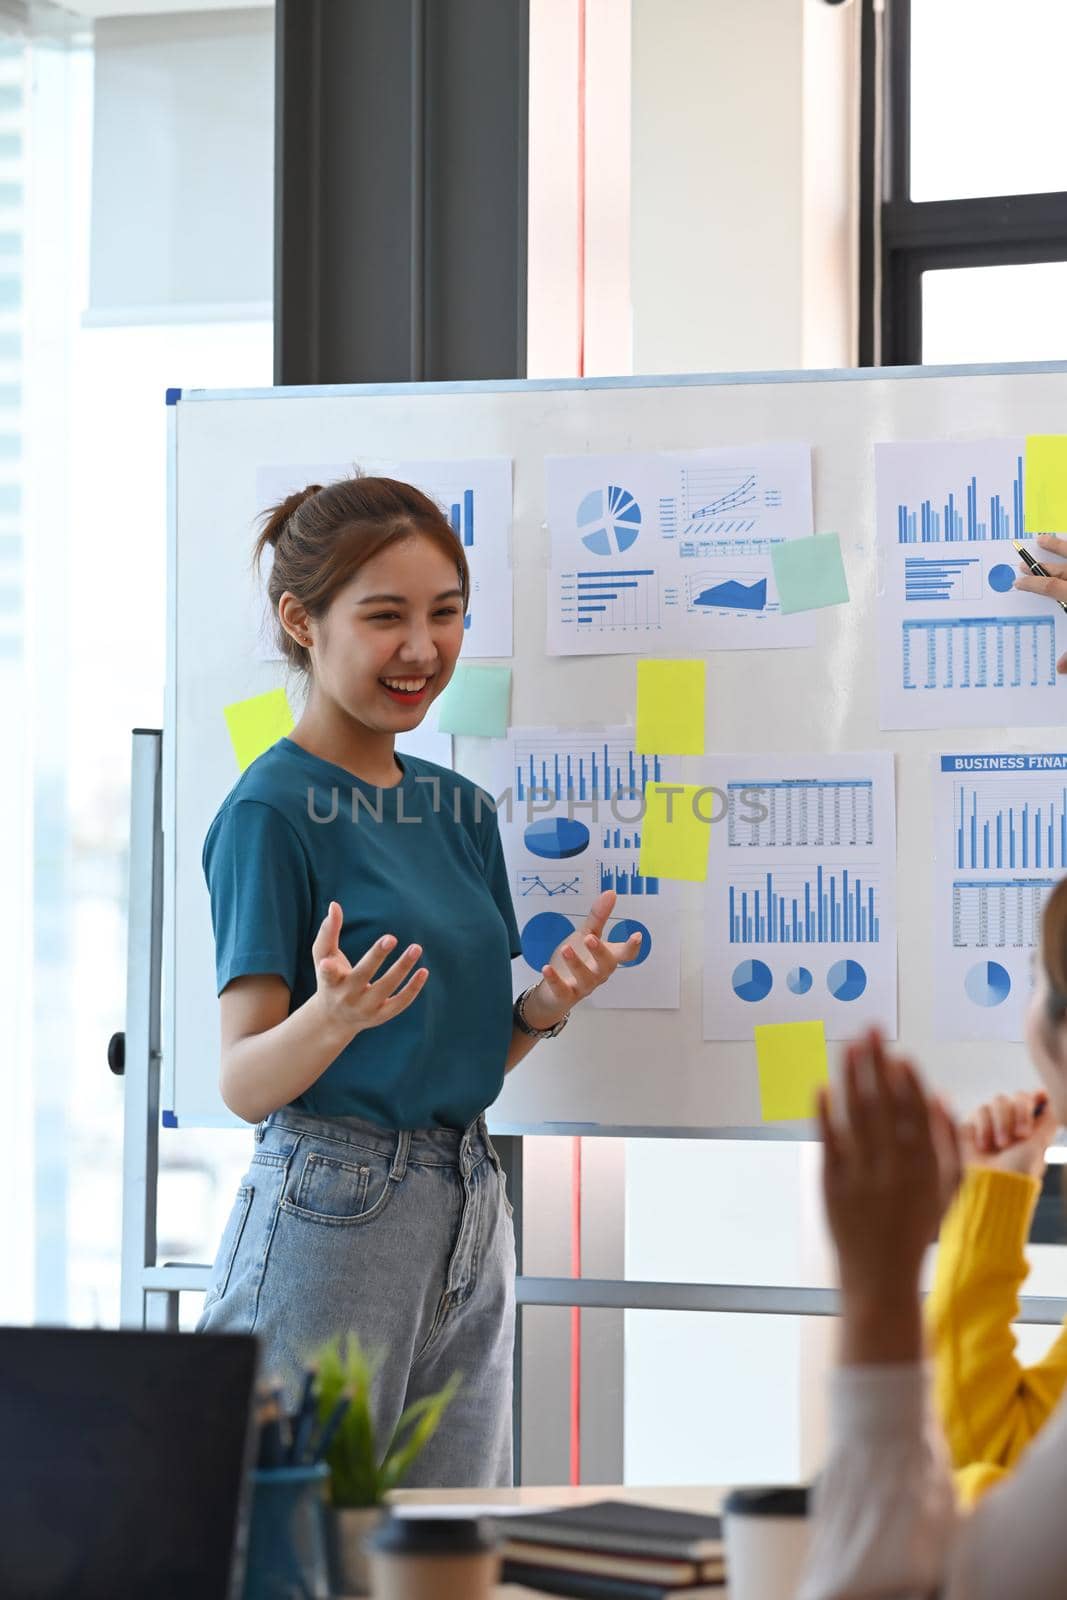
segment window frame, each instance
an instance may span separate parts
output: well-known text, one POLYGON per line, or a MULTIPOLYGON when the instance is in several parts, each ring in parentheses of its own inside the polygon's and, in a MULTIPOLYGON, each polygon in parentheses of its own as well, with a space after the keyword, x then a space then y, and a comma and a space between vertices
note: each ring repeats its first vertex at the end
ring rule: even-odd
POLYGON ((922 365, 922 277, 930 269, 1067 262, 1067 190, 917 202, 910 198, 911 156, 911 0, 861 0, 860 240, 859 245, 860 306, 859 365, 922 365))

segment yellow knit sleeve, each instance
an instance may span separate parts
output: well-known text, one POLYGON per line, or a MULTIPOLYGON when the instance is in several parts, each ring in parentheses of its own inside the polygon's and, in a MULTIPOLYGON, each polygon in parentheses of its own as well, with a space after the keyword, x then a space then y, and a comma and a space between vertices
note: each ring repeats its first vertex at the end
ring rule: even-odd
POLYGON ((1067 1382, 1067 1327, 1061 1332, 1045 1359, 1026 1369, 1018 1362, 1011 1324, 1018 1312, 1018 1293, 1027 1273, 1025 1245, 1040 1186, 1034 1178, 987 1168, 968 1169, 961 1190, 941 1229, 933 1288, 925 1311, 934 1362, 934 1393, 954 1467, 969 1470, 958 1486, 965 1499, 977 1498, 1001 1472, 1011 1468, 1053 1410, 1067 1382))

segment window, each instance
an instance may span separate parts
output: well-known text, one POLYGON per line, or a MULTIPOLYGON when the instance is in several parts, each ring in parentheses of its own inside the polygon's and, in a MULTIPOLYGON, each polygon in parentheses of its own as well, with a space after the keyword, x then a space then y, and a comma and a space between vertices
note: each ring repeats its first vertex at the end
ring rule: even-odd
POLYGON ((1067 356, 1056 307, 1067 264, 1067 152, 1062 139, 1058 67, 1067 38, 1067 14, 1043 0, 1017 0, 1008 11, 996 0, 863 0, 863 85, 860 351, 864 365, 1061 359, 1067 356))

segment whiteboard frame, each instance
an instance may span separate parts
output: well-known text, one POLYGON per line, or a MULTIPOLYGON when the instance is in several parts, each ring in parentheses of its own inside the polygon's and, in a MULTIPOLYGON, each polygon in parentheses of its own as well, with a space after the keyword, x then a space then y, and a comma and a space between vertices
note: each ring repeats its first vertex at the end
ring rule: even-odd
MULTIPOLYGON (((167 540, 167 595, 176 594, 178 499, 176 401, 184 405, 232 400, 295 400, 510 393, 632 390, 895 381, 922 381, 948 378, 1007 377, 1038 375, 1067 376, 1067 361, 996 363, 698 373, 556 379, 475 380, 168 391, 167 540)), ((813 1142, 817 1136, 813 1121, 728 1125, 620 1125, 601 1122, 512 1120, 494 1115, 492 1106, 486 1114, 490 1131, 501 1136, 558 1136, 790 1142, 813 1142)), ((173 609, 168 599, 164 728, 164 773, 174 777, 175 693, 177 654, 173 609)), ((164 880, 166 888, 175 883, 175 809, 172 782, 163 782, 164 880)), ((164 1038, 162 1106, 174 1105, 174 1060, 164 1038)), ((173 968, 173 912, 164 913, 163 958, 164 981, 173 968)), ((178 1126, 172 1112, 164 1111, 164 1125, 178 1126)), ((967 738, 966 729, 953 738, 967 738)), ((212 1125, 198 1118, 196 1126, 212 1125)), ((219 1126, 234 1126, 229 1118, 219 1126)))

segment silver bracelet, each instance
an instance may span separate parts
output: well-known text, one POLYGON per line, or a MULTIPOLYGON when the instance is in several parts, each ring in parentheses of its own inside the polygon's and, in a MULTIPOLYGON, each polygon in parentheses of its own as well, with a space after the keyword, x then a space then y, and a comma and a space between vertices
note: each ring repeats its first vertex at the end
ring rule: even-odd
POLYGON ((532 989, 526 989, 515 999, 513 1006, 513 1020, 515 1025, 522 1033, 533 1038, 542 1039, 554 1037, 560 1033, 569 1021, 570 1012, 566 1013, 558 1022, 546 1029, 538 1029, 531 1025, 525 1017, 524 1004, 532 989))

